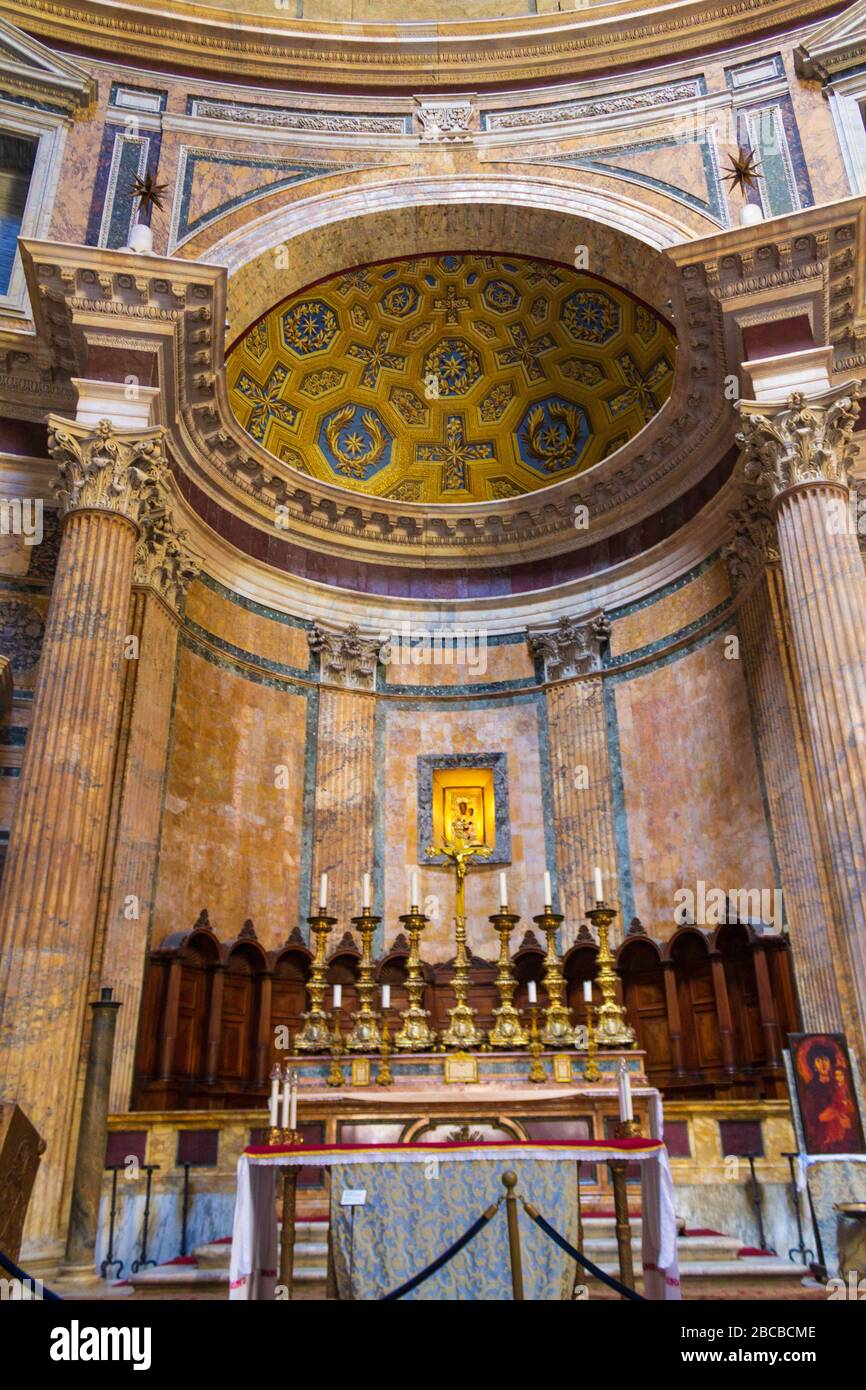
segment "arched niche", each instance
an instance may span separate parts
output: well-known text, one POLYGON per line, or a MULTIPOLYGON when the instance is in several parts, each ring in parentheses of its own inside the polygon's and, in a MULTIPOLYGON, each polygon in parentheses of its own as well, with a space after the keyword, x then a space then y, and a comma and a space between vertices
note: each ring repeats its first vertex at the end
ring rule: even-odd
POLYGON ((623 998, 628 1020, 637 1032, 638 1046, 646 1052, 647 1070, 655 1084, 663 1085, 671 1075, 673 1063, 661 955, 658 944, 647 937, 626 937, 617 951, 617 966, 621 978, 623 998))
POLYGON ((710 1082, 722 1073, 722 1053, 721 1038, 707 937, 698 927, 687 926, 678 929, 668 943, 667 955, 674 965, 679 1012, 682 1029, 684 1063, 686 1073, 694 1082, 693 1093, 711 1092, 710 1082))
POLYGON ((226 957, 220 1017, 219 1046, 215 1077, 221 1089, 243 1089, 253 1083, 256 1070, 255 1064, 261 999, 259 981, 268 964, 264 951, 257 942, 239 941, 232 946, 226 957))

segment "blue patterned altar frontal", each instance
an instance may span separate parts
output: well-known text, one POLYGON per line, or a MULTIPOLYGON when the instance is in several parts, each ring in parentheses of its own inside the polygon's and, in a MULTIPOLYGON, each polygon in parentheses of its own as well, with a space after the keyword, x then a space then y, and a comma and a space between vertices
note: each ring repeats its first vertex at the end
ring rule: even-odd
MULTIPOLYGON (((543 1161, 500 1159, 452 1163, 431 1157, 428 1163, 394 1163, 335 1165, 331 1171, 331 1230, 333 1234, 335 1266, 340 1297, 376 1301, 406 1282, 453 1244, 487 1208, 505 1194, 501 1178, 507 1166, 518 1174, 518 1194, 533 1203, 550 1224, 572 1244, 578 1241, 575 1164, 543 1161), (339 1205, 344 1188, 366 1188, 366 1204, 353 1209, 339 1205)), ((408 1296, 405 1301, 511 1301, 511 1271, 504 1201, 497 1215, 453 1260, 408 1296)), ((571 1299, 575 1264, 518 1208, 525 1299, 535 1301, 571 1299)))

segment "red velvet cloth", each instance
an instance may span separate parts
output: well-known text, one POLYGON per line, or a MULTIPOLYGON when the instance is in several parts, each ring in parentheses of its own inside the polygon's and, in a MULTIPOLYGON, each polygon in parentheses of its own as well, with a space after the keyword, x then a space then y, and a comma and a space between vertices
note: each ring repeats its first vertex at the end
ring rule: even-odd
POLYGON ((250 1145, 243 1152, 250 1156, 264 1156, 282 1153, 332 1153, 337 1156, 344 1152, 368 1152, 373 1153, 387 1151, 404 1152, 409 1148, 443 1154, 464 1149, 497 1151, 526 1149, 569 1150, 575 1148, 621 1151, 625 1154, 636 1151, 653 1151, 663 1147, 662 1141, 639 1136, 631 1138, 570 1141, 520 1141, 516 1140, 473 1142, 401 1143, 358 1144, 274 1145, 250 1145))

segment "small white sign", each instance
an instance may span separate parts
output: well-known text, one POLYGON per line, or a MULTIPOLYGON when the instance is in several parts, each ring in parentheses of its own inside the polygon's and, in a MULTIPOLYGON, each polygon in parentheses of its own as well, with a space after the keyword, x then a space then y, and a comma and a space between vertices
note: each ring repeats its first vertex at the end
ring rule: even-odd
POLYGON ((341 1206, 361 1206, 365 1205, 367 1196, 366 1189, 343 1189, 341 1196, 341 1206))

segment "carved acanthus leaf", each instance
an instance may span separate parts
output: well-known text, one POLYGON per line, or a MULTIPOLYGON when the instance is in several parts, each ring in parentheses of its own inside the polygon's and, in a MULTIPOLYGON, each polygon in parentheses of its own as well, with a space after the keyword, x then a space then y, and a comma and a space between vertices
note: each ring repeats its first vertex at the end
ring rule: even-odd
POLYGON ((754 493, 743 497, 742 505, 728 514, 733 536, 723 549, 733 587, 738 589, 746 585, 769 564, 776 564, 780 561, 775 523, 769 512, 754 493))
POLYGON ((555 630, 527 633, 528 646, 533 657, 543 661, 547 680, 555 680, 592 673, 601 669, 603 648, 610 636, 611 624, 603 613, 590 620, 579 622, 567 617, 560 618, 555 630))
POLYGON ((189 532, 176 526, 172 505, 172 496, 166 478, 162 478, 140 519, 140 536, 136 549, 134 567, 134 581, 137 585, 150 587, 177 612, 182 608, 189 586, 201 571, 201 560, 191 551, 189 532))
POLYGON ((308 631, 308 640, 311 651, 319 655, 323 680, 350 689, 371 690, 375 688, 376 669, 381 658, 382 640, 378 638, 364 638, 357 625, 351 624, 342 632, 327 631, 315 625, 308 631))
POLYGON ((137 524, 152 502, 167 473, 163 444, 164 432, 161 428, 120 433, 108 420, 100 421, 95 430, 55 416, 49 416, 49 451, 58 463, 59 478, 53 486, 63 513, 79 510, 100 510, 122 514, 137 524))
POLYGON ((858 415, 857 401, 860 391, 858 383, 850 382, 814 398, 808 398, 801 392, 791 393, 784 408, 770 415, 762 413, 751 403, 739 403, 743 427, 736 440, 746 453, 745 477, 757 486, 759 493, 765 500, 772 501, 797 484, 823 482, 847 485, 847 464, 852 454, 851 437, 858 415))

